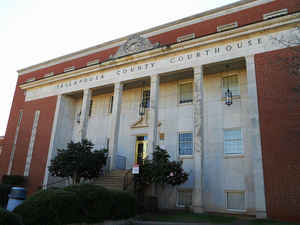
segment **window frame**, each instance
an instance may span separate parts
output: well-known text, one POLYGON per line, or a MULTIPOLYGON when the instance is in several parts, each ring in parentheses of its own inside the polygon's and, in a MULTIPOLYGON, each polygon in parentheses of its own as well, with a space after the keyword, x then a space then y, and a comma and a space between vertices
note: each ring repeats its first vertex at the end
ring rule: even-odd
POLYGON ((224 191, 225 197, 225 210, 235 212, 242 212, 242 213, 247 211, 247 192, 244 190, 226 190, 224 191), (244 195, 244 203, 243 208, 245 209, 232 209, 228 208, 228 193, 243 193, 244 195))
POLYGON ((188 188, 177 188, 176 191, 176 207, 180 208, 191 207, 193 203, 193 196, 191 196, 191 200, 191 205, 183 205, 179 204, 179 195, 180 193, 178 192, 191 192, 191 195, 193 194, 193 190, 188 188))
POLYGON ((109 98, 108 109, 108 113, 111 114, 112 114, 113 110, 114 95, 110 95, 109 98))
POLYGON ((232 128, 224 128, 223 131, 223 153, 225 158, 226 158, 243 157, 244 155, 244 148, 243 133, 243 129, 240 127, 234 127, 232 128), (234 141, 239 140, 241 141, 241 145, 242 149, 241 152, 237 153, 226 153, 225 150, 225 131, 231 131, 234 130, 240 130, 241 136, 241 138, 239 139, 231 139, 226 141, 234 141))
POLYGON ((178 131, 177 134, 177 153, 180 159, 181 158, 192 158, 194 154, 194 139, 193 132, 191 131, 178 131), (187 133, 191 134, 192 138, 192 154, 188 154, 184 155, 180 154, 180 134, 185 134, 187 133))
POLYGON ((177 104, 180 105, 189 105, 193 104, 193 100, 194 100, 193 98, 194 84, 193 80, 189 79, 190 80, 182 80, 178 81, 177 88, 177 104), (191 101, 185 102, 181 102, 181 85, 187 84, 190 83, 192 84, 192 97, 191 101))

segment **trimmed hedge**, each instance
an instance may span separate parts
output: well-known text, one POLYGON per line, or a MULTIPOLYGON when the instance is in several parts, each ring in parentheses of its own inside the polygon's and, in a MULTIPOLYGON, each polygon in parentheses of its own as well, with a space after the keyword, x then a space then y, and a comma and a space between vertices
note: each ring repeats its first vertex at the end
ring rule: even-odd
POLYGON ((74 215, 76 215, 78 211, 77 204, 74 204, 74 200, 77 196, 73 193, 62 190, 50 189, 45 191, 43 190, 38 192, 31 196, 27 199, 20 205, 15 208, 14 212, 22 217, 25 225, 59 225, 68 224, 76 222, 74 219, 74 215))
POLYGON ((77 214, 76 222, 89 222, 87 223, 101 222, 105 220, 110 218, 111 216, 112 201, 113 201, 111 193, 107 189, 103 187, 89 184, 82 184, 80 185, 75 185, 69 186, 64 188, 65 191, 73 192, 76 196, 75 202, 72 204, 76 204, 80 210, 77 214))
POLYGON ((88 184, 83 184, 79 185, 74 185, 66 187, 63 189, 49 189, 40 191, 31 196, 15 209, 14 212, 22 216, 25 225, 60 225, 78 223, 94 223, 101 222, 105 220, 116 219, 123 219, 135 216, 136 212, 136 201, 135 196, 127 192, 109 190, 100 186, 88 184))
POLYGON ((14 213, 8 211, 2 208, 0 208, 0 224, 3 225, 23 225, 22 221, 20 216, 19 216, 14 213))
POLYGON ((128 192, 123 191, 111 190, 111 193, 113 197, 113 204, 111 212, 111 218, 114 219, 124 219, 132 217, 136 215, 137 203, 136 199, 134 195, 128 192))
POLYGON ((2 184, 8 184, 12 186, 26 186, 27 182, 27 178, 25 176, 17 175, 3 175, 2 180, 2 184))
POLYGON ((7 204, 8 200, 8 194, 10 193, 11 185, 5 184, 0 184, 0 207, 5 208, 7 204))

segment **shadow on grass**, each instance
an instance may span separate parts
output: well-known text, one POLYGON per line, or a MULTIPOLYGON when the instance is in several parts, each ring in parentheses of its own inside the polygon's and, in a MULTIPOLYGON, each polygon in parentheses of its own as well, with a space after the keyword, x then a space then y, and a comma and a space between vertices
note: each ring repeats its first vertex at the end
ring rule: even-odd
POLYGON ((298 225, 300 224, 293 223, 283 222, 264 219, 255 219, 254 217, 244 216, 238 216, 228 214, 214 213, 207 213, 197 214, 187 211, 161 211, 159 212, 151 213, 147 213, 139 216, 138 220, 147 221, 172 222, 176 223, 180 222, 195 223, 207 223, 216 224, 239 225, 298 225))

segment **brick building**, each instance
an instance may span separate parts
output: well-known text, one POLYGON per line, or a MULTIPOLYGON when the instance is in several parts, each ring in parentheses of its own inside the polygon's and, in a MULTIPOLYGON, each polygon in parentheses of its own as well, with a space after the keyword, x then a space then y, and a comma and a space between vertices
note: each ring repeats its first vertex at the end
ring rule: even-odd
POLYGON ((168 187, 160 193, 160 208, 172 208, 191 206, 195 212, 210 211, 255 215, 260 218, 268 217, 290 220, 300 220, 300 181, 299 144, 300 111, 298 87, 299 78, 293 73, 300 73, 294 58, 299 56, 296 40, 300 40, 299 27, 300 23, 299 2, 295 0, 243 0, 232 4, 166 24, 25 68, 20 70, 6 132, 4 148, 0 157, 0 174, 19 174, 28 176, 30 194, 40 186, 50 184, 54 178, 49 175, 47 167, 59 148, 64 148, 70 140, 78 141, 85 137, 96 144, 96 148, 109 147, 110 169, 128 170, 137 162, 153 152, 155 145, 163 146, 174 159, 182 160, 184 169, 191 175, 186 183, 178 187, 168 187))

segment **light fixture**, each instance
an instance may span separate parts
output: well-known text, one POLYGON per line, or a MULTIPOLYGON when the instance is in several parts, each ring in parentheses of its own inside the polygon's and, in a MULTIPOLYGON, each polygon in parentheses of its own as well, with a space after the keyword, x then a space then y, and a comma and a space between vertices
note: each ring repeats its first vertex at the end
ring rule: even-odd
POLYGON ((229 106, 232 105, 232 93, 229 89, 229 87, 225 93, 225 104, 229 106))

